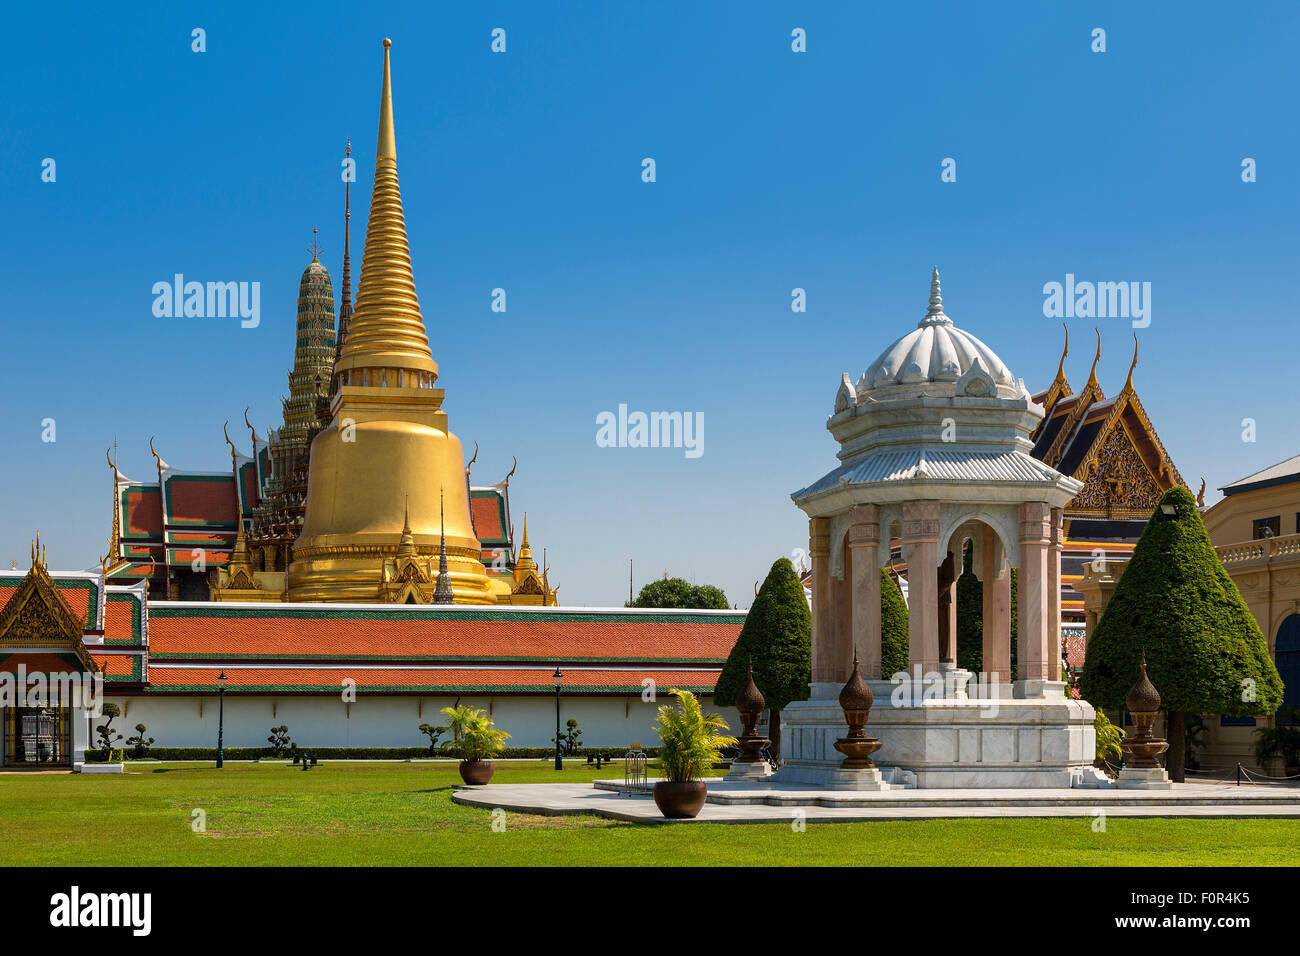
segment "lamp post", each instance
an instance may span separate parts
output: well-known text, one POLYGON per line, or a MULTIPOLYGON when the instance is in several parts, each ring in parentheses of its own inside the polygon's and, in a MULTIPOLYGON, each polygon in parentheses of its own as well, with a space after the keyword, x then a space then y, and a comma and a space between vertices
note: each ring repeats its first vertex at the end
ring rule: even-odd
POLYGON ((556 695, 556 701, 555 768, 557 771, 562 770, 562 763, 560 737, 560 697, 563 680, 563 675, 558 666, 553 676, 556 695))
POLYGON ((223 741, 224 717, 224 694, 227 684, 227 677, 222 669, 217 680, 219 695, 219 719, 216 767, 220 770, 224 764, 223 741))

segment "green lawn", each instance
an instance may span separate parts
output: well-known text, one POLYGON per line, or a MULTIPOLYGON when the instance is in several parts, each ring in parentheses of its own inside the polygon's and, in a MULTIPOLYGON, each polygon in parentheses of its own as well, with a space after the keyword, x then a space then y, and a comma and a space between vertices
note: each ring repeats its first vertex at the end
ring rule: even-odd
MULTIPOLYGON (((126 775, 0 774, 0 863, 11 865, 380 865, 784 864, 929 865, 1297 865, 1300 824, 1289 820, 1108 819, 1106 833, 1092 832, 1092 818, 840 823, 809 822, 802 834, 783 824, 641 826, 590 817, 539 817, 510 813, 505 832, 492 832, 490 812, 452 804, 450 794, 459 777, 453 764, 328 763, 308 773, 279 764, 229 764, 221 771, 198 764, 130 764, 126 775), (206 833, 194 833, 190 823, 197 808, 206 814, 206 833)), ((498 782, 555 782, 557 773, 540 762, 500 764, 498 782)), ((598 775, 582 764, 563 771, 564 782, 588 781, 598 775)), ((620 775, 618 767, 599 772, 604 779, 620 775)))

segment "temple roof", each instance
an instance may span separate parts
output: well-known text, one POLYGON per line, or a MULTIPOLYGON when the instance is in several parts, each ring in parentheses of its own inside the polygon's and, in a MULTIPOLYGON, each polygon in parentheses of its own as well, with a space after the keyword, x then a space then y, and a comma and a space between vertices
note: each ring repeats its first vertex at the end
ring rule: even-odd
POLYGON ((1033 435, 1032 457, 1086 484, 1084 490, 1067 506, 1067 516, 1146 520, 1163 490, 1185 484, 1156 433, 1133 385, 1133 375, 1138 359, 1136 335, 1132 362, 1123 388, 1114 396, 1107 399, 1096 377, 1100 356, 1100 335, 1087 382, 1080 393, 1072 393, 1062 366, 1068 349, 1068 340, 1053 385, 1032 397, 1044 407, 1045 415, 1033 435))

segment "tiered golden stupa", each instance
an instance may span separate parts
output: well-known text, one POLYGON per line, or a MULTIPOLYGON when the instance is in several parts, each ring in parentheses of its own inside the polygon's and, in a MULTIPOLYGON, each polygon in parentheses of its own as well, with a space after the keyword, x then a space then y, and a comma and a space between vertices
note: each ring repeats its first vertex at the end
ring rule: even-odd
POLYGON ((330 408, 331 421, 312 441, 305 521, 288 570, 288 594, 291 601, 374 602, 381 586, 384 564, 402 548, 417 555, 438 555, 444 543, 449 577, 455 603, 496 604, 470 516, 464 457, 461 442, 449 432, 443 389, 435 388, 437 374, 415 289, 397 175, 389 57, 390 41, 386 39, 374 185, 356 305, 334 372, 336 380, 330 408), (445 516, 440 517, 440 499, 445 500, 445 516))

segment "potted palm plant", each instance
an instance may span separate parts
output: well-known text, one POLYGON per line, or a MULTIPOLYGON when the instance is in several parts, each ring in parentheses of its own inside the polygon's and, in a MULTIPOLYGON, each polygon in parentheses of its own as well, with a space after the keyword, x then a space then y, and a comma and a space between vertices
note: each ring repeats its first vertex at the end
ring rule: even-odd
POLYGON ((736 739, 722 734, 730 728, 720 715, 703 713, 695 695, 689 691, 670 689, 668 693, 678 698, 680 706, 664 705, 659 708, 657 720, 661 744, 659 758, 664 778, 655 784, 653 794, 656 804, 666 818, 693 818, 700 812, 706 800, 707 788, 702 778, 705 770, 722 756, 722 749, 736 746, 736 739))
POLYGON ((495 768, 492 757, 503 749, 505 740, 511 735, 495 727, 491 718, 483 710, 464 706, 443 708, 441 712, 447 719, 454 738, 442 746, 457 753, 462 757, 457 769, 466 784, 477 785, 487 784, 494 774, 495 768))
POLYGON ((1280 763, 1285 776, 1293 776, 1300 775, 1300 709, 1290 708, 1285 719, 1289 723, 1283 723, 1281 718, 1275 721, 1275 727, 1257 728, 1256 756, 1257 762, 1266 773, 1270 770, 1276 770, 1280 763))

